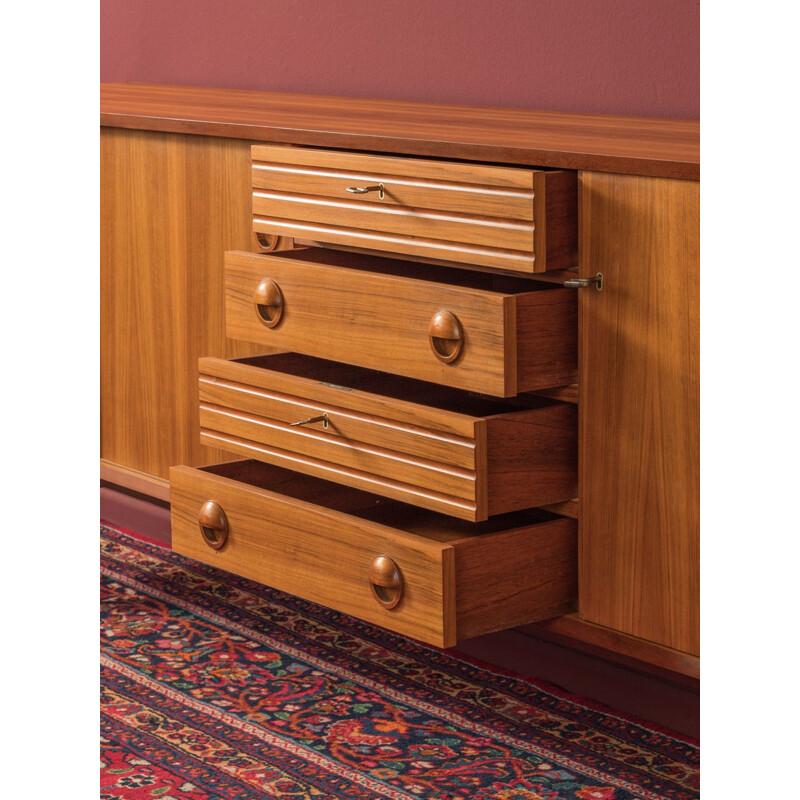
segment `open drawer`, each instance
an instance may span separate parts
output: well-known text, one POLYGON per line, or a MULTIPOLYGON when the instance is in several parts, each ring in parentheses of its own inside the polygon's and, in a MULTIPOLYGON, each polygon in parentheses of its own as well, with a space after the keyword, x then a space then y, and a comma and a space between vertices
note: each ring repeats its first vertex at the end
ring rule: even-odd
POLYGON ((336 151, 255 144, 252 149, 253 227, 257 234, 287 236, 331 245, 521 273, 535 273, 577 265, 577 173, 336 151))
POLYGON ((539 511, 518 512, 475 525, 255 461, 241 461, 201 468, 173 467, 170 472, 173 547, 176 552, 437 646, 449 647, 462 639, 575 611, 577 594, 576 521, 539 511))
POLYGON ((452 269, 314 248, 271 255, 231 252, 225 255, 226 325, 228 337, 501 397, 573 383, 577 378, 577 292, 553 284, 482 273, 461 273, 455 284, 452 269))
POLYGON ((201 439, 204 444, 472 521, 507 512, 572 499, 577 495, 577 407, 538 397, 499 400, 290 352, 229 361, 215 358, 201 358, 199 386, 201 439))

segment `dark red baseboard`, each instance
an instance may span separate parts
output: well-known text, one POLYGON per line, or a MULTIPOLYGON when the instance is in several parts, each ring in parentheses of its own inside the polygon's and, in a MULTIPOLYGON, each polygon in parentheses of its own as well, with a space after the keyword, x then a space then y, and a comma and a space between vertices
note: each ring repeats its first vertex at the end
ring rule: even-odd
POLYGON ((687 686, 684 676, 676 676, 676 681, 671 681, 560 645, 538 639, 526 631, 508 630, 460 642, 456 649, 464 654, 528 677, 543 679, 570 693, 583 696, 627 714, 632 715, 699 740, 699 682, 693 687, 687 686))
MULTIPOLYGON (((674 681, 660 669, 657 674, 649 674, 646 663, 637 668, 615 662, 611 653, 607 659, 585 651, 585 647, 576 644, 575 648, 541 639, 528 626, 523 630, 510 630, 462 641, 456 649, 466 655, 528 677, 540 678, 568 691, 699 740, 699 684, 676 674, 674 681)), ((168 504, 105 485, 101 490, 101 517, 110 523, 139 533, 148 538, 170 545, 171 540, 168 504)))
POLYGON ((163 503, 150 501, 138 496, 106 486, 100 486, 100 518, 111 524, 139 533, 143 536, 171 546, 171 535, 169 507, 163 503))

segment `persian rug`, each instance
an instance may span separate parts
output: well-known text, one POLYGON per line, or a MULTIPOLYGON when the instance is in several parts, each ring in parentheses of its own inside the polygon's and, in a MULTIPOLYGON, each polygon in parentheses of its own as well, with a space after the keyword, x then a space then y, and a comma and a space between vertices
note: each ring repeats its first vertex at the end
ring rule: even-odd
POLYGON ((101 526, 101 799, 106 800, 227 800, 344 798, 406 800, 618 800, 698 797, 699 750, 693 741, 644 725, 543 684, 509 675, 195 562, 124 531, 101 526))

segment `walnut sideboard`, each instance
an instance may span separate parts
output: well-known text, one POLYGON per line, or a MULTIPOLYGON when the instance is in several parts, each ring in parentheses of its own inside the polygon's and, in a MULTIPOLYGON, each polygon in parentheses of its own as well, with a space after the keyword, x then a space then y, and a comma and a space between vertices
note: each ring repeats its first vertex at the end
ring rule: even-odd
POLYGON ((172 503, 174 546, 187 554, 441 646, 496 629, 535 623, 538 630, 696 678, 699 652, 699 123, 132 84, 101 87, 101 477, 109 483, 172 503))

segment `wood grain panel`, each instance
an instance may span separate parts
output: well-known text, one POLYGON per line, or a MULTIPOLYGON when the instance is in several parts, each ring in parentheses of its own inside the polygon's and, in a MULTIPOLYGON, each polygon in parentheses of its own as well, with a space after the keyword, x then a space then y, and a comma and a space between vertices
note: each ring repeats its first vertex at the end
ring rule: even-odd
POLYGON ((369 367, 462 388, 477 389, 500 396, 515 393, 504 368, 505 348, 515 352, 514 329, 506 330, 503 307, 509 299, 501 293, 483 292, 466 288, 410 280, 403 277, 359 270, 349 270, 305 261, 302 256, 282 258, 230 251, 226 256, 226 286, 227 332, 231 338, 247 340, 324 358, 369 367), (434 356, 427 333, 433 316, 440 310, 448 310, 459 318, 465 333, 463 353, 456 364, 444 364, 434 356), (284 319, 278 327, 268 328, 259 321, 252 299, 256 286, 266 277, 278 282, 285 299, 284 319))
MULTIPOLYGON (((386 200, 394 205, 528 221, 533 221, 533 191, 470 186, 457 183, 437 183, 393 176, 391 184, 386 186, 386 200)), ((374 194, 347 193, 347 187, 372 185, 385 181, 387 176, 368 172, 321 171, 305 167, 255 163, 253 167, 252 188, 331 198, 344 198, 356 203, 374 203, 374 194)))
MULTIPOLYGON (((295 492, 309 486, 303 500, 183 466, 171 469, 172 517, 172 543, 176 552, 411 636, 442 646, 455 644, 452 547, 332 510, 318 504, 317 481, 295 475, 295 492), (406 592, 399 608, 390 611, 380 606, 371 594, 367 577, 371 561, 380 554, 390 557, 401 567, 406 592), (229 542, 220 550, 213 550, 203 542, 198 523, 200 507, 209 499, 221 505, 229 522, 229 542)), ((270 469, 262 464, 265 475, 270 469)))
POLYGON ((536 506, 552 502, 556 495, 563 501, 573 498, 577 493, 577 409, 571 405, 555 404, 551 406, 487 419, 487 462, 486 467, 489 515, 527 506, 536 506))
POLYGON ((101 458, 100 463, 100 475, 101 485, 108 484, 168 503, 169 499, 169 483, 166 479, 155 478, 154 476, 113 463, 101 458))
POLYGON ((286 235, 290 230, 300 238, 311 238, 333 245, 388 252, 527 273, 574 267, 577 262, 577 175, 573 172, 529 170, 445 161, 423 160, 281 146, 253 146, 253 210, 255 231, 286 235), (353 194, 352 188, 379 187, 381 191, 353 194))
POLYGON ((695 686, 700 677, 700 662, 698 657, 689 654, 588 622, 575 613, 539 622, 525 629, 537 636, 546 635, 549 640, 572 646, 581 643, 587 646, 593 652, 607 656, 612 653, 619 657, 634 659, 665 671, 674 680, 673 672, 694 680, 687 685, 695 686))
POLYGON ((382 491, 393 498, 472 521, 484 520, 489 516, 573 498, 577 483, 577 414, 574 406, 536 398, 513 401, 470 400, 454 390, 426 392, 412 381, 397 379, 378 387, 391 394, 373 395, 362 391, 381 375, 352 366, 337 365, 338 387, 306 376, 325 377, 324 362, 291 353, 257 358, 259 368, 237 362, 226 364, 217 359, 201 359, 200 420, 202 441, 210 444, 219 443, 233 452, 369 491, 382 491), (404 396, 428 401, 427 411, 447 414, 451 405, 462 406, 456 414, 461 424, 471 423, 472 435, 468 438, 445 435, 409 422, 425 417, 404 396), (332 402, 306 405, 305 397, 323 387, 332 402), (287 423, 311 418, 316 421, 300 427, 287 423), (365 412, 364 408, 381 411, 379 416, 365 412), (328 413, 328 427, 319 417, 328 413), (293 367, 303 374, 292 374, 293 367))
POLYGON ((605 115, 560 113, 294 94, 139 84, 105 84, 101 86, 101 124, 117 126, 315 146, 515 164, 692 179, 699 178, 699 121, 663 120, 605 115))
POLYGON ((330 150, 254 145, 251 152, 253 161, 294 166, 300 165, 324 169, 338 170, 353 173, 373 174, 385 177, 406 177, 435 183, 442 181, 480 186, 531 191, 533 187, 533 170, 425 159, 399 158, 330 150))
POLYGON ((543 505, 540 507, 544 510, 550 511, 556 514, 574 519, 579 519, 579 506, 577 498, 570 500, 557 503, 543 505))
POLYGON ((576 378, 576 292, 512 279, 499 289, 473 287, 462 277, 462 286, 415 278, 419 265, 338 252, 338 259, 327 264, 325 251, 316 250, 271 257, 238 252, 226 253, 227 332, 231 337, 500 397, 571 382, 576 378), (428 334, 432 318, 441 310, 456 316, 463 330, 462 354, 453 363, 444 363, 435 357, 428 334), (282 323, 267 328, 260 319, 252 298, 256 288, 264 278, 278 282, 284 298, 282 323), (520 349, 526 354, 524 362, 519 359, 520 349), (518 343, 517 330, 526 340, 518 343), (517 371, 522 364, 522 381, 517 371))
POLYGON ((577 265, 578 255, 577 223, 578 219, 577 188, 577 172, 550 172, 534 171, 534 219, 536 223, 534 234, 534 272, 538 273, 573 268, 577 265))
POLYGON ((578 298, 574 289, 558 288, 547 291, 516 295, 515 299, 516 313, 515 317, 517 349, 517 383, 519 391, 531 391, 569 384, 578 379, 578 298))
MULTIPOLYGON (((346 410, 338 405, 305 402, 301 399, 259 389, 240 383, 222 381, 201 373, 200 382, 200 403, 235 409, 287 424, 327 414, 329 418, 329 428, 332 433, 346 440, 355 441, 466 469, 475 469, 475 442, 471 439, 447 436, 385 418, 381 419, 346 410)), ((317 431, 324 430, 321 421, 309 426, 317 431)))
POLYGON ((201 429, 217 432, 322 461, 336 464, 344 469, 350 469, 422 487, 429 487, 443 494, 465 499, 474 499, 475 472, 420 457, 414 457, 382 447, 348 439, 330 430, 324 431, 321 424, 307 427, 292 427, 260 415, 249 414, 233 409, 200 404, 200 421, 201 429))
POLYGON ((217 465, 200 470, 177 466, 171 472, 173 547, 180 553, 439 646, 452 646, 460 638, 544 619, 570 610, 576 603, 576 522, 533 510, 505 515, 475 525, 268 465, 247 461, 217 465), (393 559, 405 583, 403 598, 395 609, 382 608, 373 598, 367 580, 370 562, 379 554, 393 559), (228 539, 219 550, 204 543, 198 519, 201 507, 209 500, 221 506, 227 519, 228 539))
POLYGON ((253 229, 257 232, 309 241, 320 244, 348 247, 362 252, 366 249, 409 257, 432 260, 436 263, 447 263, 450 267, 455 262, 494 268, 511 273, 532 273, 534 264, 532 254, 466 244, 459 244, 424 238, 417 238, 361 229, 325 225, 314 222, 296 221, 256 215, 253 219, 253 229))
MULTIPOLYGON (((460 410, 454 402, 456 391, 409 380, 403 389, 403 381, 393 376, 374 374, 372 383, 363 390, 353 387, 353 368, 348 365, 284 352, 280 356, 251 358, 239 361, 211 358, 200 359, 201 374, 303 398, 311 401, 368 415, 376 419, 401 418, 409 425, 466 438, 474 437, 474 420, 471 414, 471 405, 465 402, 460 410), (405 391, 421 400, 426 399, 429 405, 406 399, 400 394, 405 391), (444 409, 437 407, 437 403, 442 404, 444 409), (421 394, 427 388, 428 394, 421 394)), ((360 376, 359 385, 367 382, 360 376)))
POLYGON ((455 554, 457 623, 457 638, 463 639, 523 624, 532 619, 546 619, 574 611, 577 604, 577 525, 574 520, 558 519, 525 529, 500 532, 453 543, 455 554))
MULTIPOLYGON (((475 520, 478 515, 478 508, 475 500, 462 498, 437 491, 436 486, 422 486, 394 479, 299 453, 294 450, 282 449, 241 437, 206 428, 200 428, 201 441, 210 445, 217 445, 225 451, 311 476, 396 500, 412 503, 416 506, 465 520, 475 520)), ((485 518, 485 509, 481 508, 481 518, 485 518)))
POLYGON ((604 291, 583 290, 580 294, 580 600, 580 615, 591 622, 695 655, 699 647, 699 183, 594 174, 581 175, 581 275, 604 274, 604 291))
POLYGON ((315 198, 304 195, 284 195, 258 190, 253 192, 253 216, 262 222, 266 217, 286 221, 288 225, 296 221, 351 230, 355 237, 361 231, 428 239, 442 243, 454 243, 517 251, 528 254, 532 263, 533 243, 533 224, 496 218, 458 216, 454 213, 407 208, 401 206, 324 198, 315 198))
POLYGON ((249 248, 252 239, 250 212, 250 148, 247 142, 196 136, 173 135, 108 128, 101 132, 101 455, 112 462, 164 479, 174 463, 197 464, 220 458, 219 452, 200 446, 196 397, 197 360, 200 355, 236 356, 260 351, 258 347, 225 340, 224 318, 223 251, 230 247, 249 248))

